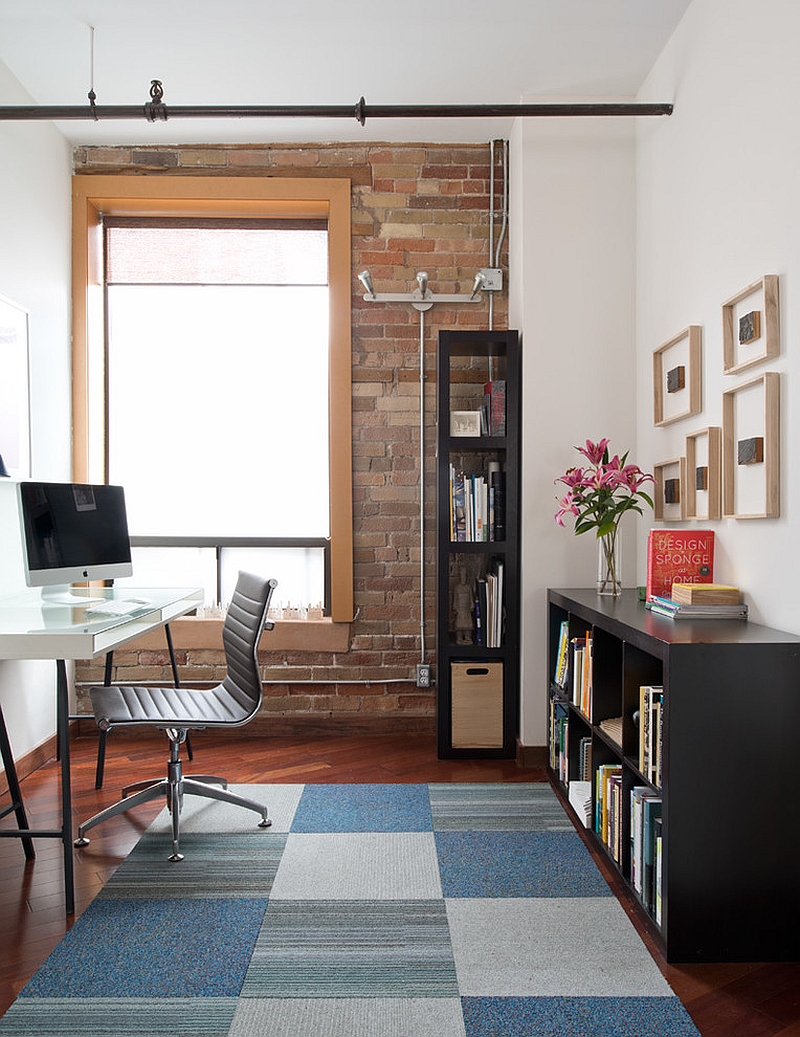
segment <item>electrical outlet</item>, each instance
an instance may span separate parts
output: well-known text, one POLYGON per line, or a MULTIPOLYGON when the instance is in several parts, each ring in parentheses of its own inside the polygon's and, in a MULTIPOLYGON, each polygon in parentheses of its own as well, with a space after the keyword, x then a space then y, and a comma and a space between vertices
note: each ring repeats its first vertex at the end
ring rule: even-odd
POLYGON ((431 674, 430 665, 426 664, 418 664, 416 670, 416 686, 422 688, 427 688, 431 686, 431 674))
POLYGON ((481 287, 481 291, 502 291, 503 287, 503 274, 501 269, 497 268, 482 268, 480 272, 485 278, 481 287))

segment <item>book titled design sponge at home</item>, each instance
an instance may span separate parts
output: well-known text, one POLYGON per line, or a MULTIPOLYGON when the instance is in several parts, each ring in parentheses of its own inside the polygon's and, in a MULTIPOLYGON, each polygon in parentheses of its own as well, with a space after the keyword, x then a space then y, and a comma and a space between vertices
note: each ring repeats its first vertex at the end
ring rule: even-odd
POLYGON ((671 598, 672 583, 713 583, 714 547, 714 530, 668 529, 651 529, 648 536, 646 594, 648 599, 655 597, 671 598))

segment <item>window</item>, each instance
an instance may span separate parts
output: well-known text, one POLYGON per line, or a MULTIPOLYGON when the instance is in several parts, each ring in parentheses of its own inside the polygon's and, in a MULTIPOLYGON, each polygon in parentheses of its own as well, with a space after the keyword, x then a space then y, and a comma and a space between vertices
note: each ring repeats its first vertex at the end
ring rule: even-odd
POLYGON ((329 580, 332 619, 352 620, 352 550, 351 535, 349 182, 345 181, 287 181, 216 178, 144 178, 75 176, 76 301, 75 305, 75 478, 104 478, 125 485, 135 550, 136 581, 153 584, 166 572, 170 583, 215 582, 223 600, 238 567, 255 566, 253 551, 270 550, 270 573, 291 590, 283 598, 313 604, 326 575, 329 580), (169 546, 172 567, 166 566, 159 543, 169 546), (283 537, 297 542, 289 552, 280 548, 283 537), (108 328, 108 354, 103 347, 102 327, 108 328), (108 242, 105 278, 102 244, 108 242))

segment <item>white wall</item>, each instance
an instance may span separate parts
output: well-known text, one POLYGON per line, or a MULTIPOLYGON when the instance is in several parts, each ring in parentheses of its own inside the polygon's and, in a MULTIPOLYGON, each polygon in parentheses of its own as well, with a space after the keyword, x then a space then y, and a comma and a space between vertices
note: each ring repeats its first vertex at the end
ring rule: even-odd
POLYGON ((638 222, 637 267, 638 449, 646 466, 684 454, 685 434, 722 422, 721 392, 765 371, 781 371, 781 517, 777 519, 723 520, 703 524, 716 530, 717 558, 715 578, 742 586, 754 620, 800 634, 800 601, 794 585, 800 535, 800 480, 797 475, 800 389, 800 359, 795 343, 800 325, 800 135, 800 63, 796 54, 800 33, 800 6, 793 0, 764 0, 755 7, 744 0, 694 0, 640 93, 639 100, 674 100, 675 112, 670 118, 640 123, 637 146, 638 222), (722 375, 722 303, 765 274, 780 275, 781 357, 738 376, 722 375), (703 326, 703 413, 659 430, 652 426, 651 352, 691 323, 703 326))
MULTIPOLYGON (((634 132, 631 120, 568 118, 518 121, 511 141, 510 326, 522 329, 523 380, 522 623, 522 703, 521 740, 524 746, 546 743, 547 691, 545 640, 546 588, 594 585, 598 545, 590 532, 580 537, 555 525, 556 477, 581 460, 573 446, 609 436, 612 449, 621 453, 635 445, 634 282, 635 229, 634 132)), ((623 523, 625 546, 623 564, 628 584, 634 580, 636 558, 633 520, 623 523)))
MULTIPOLYGON (((32 414, 32 458, 34 478, 69 479, 71 470, 70 421, 70 151, 64 138, 50 124, 2 122, 0 126, 0 294, 29 310, 32 414)), ((15 756, 23 756, 54 733, 55 664, 0 661, 0 698, 15 756)), ((0 490, 0 595, 12 593, 24 585, 19 555, 12 485, 5 479, 0 490)), ((0 104, 29 104, 32 100, 0 62, 0 104)))

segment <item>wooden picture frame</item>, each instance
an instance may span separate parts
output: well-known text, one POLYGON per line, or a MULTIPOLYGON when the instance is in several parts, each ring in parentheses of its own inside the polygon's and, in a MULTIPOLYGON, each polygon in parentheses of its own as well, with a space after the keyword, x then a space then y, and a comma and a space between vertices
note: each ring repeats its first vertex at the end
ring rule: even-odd
POLYGON ((10 477, 19 479, 29 478, 31 474, 30 388, 29 365, 29 313, 7 298, 0 297, 0 454, 10 477))
POLYGON ((723 342, 723 374, 737 374, 780 354, 779 306, 779 275, 765 275, 730 298, 722 305, 723 342))
POLYGON ((687 436, 685 448, 686 466, 686 500, 685 515, 687 519, 705 521, 722 518, 722 429, 718 426, 710 426, 687 436))
POLYGON ((700 413, 702 406, 702 330, 700 325, 691 325, 654 351, 653 358, 653 387, 654 425, 658 427, 665 426, 694 414, 700 413))
POLYGON ((655 481, 654 504, 654 516, 655 520, 674 521, 680 521, 686 519, 686 457, 679 457, 654 465, 653 473, 655 481))
POLYGON ((723 447, 723 516, 737 518, 774 518, 780 515, 780 374, 769 372, 723 392, 722 425, 723 447))

